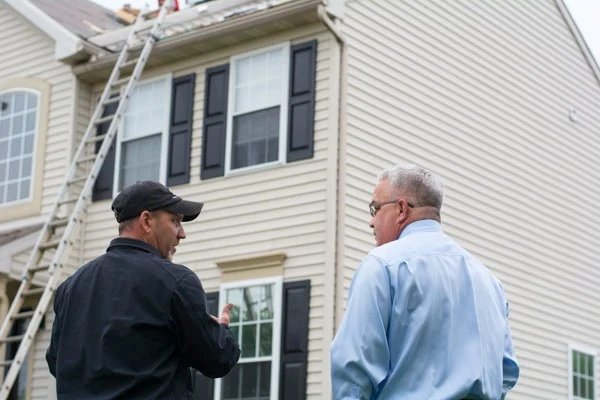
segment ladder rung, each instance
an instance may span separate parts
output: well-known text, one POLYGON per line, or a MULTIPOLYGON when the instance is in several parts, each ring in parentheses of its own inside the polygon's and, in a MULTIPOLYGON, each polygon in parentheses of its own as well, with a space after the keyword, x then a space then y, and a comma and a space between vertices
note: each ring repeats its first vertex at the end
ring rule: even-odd
POLYGON ((72 185, 73 184, 81 183, 86 181, 88 177, 87 176, 83 176, 81 177, 77 177, 72 179, 68 181, 68 184, 72 185))
POLYGON ((61 239, 57 239, 57 240, 50 241, 42 244, 40 245, 40 249, 42 250, 46 250, 54 248, 57 248, 61 242, 61 239))
POLYGON ((59 202, 59 206, 62 205, 78 202, 78 198, 68 198, 70 199, 66 199, 59 202))
POLYGON ((76 162, 79 164, 82 164, 88 162, 93 161, 96 159, 96 155, 94 154, 92 155, 91 155, 79 158, 76 162))
POLYGON ((33 316, 35 313, 35 311, 25 311, 27 312, 22 312, 18 313, 11 317, 13 320, 22 319, 28 318, 33 316))
POLYGON ((106 136, 107 135, 101 134, 103 135, 98 135, 91 138, 87 140, 88 145, 89 144, 103 141, 106 136))
MULTIPOLYGON (((125 83, 129 82, 132 78, 131 76, 127 76, 129 77, 119 79, 115 81, 110 85, 113 87, 118 87, 124 84, 125 83)), ((120 100, 120 97, 119 98, 120 100)))
POLYGON ((136 64, 139 60, 139 58, 136 58, 125 62, 118 68, 123 69, 124 69, 132 66, 136 64))
MULTIPOLYGON (((23 292, 23 296, 32 296, 36 295, 41 294, 44 292, 45 288, 33 288, 35 289, 31 289, 25 292, 23 292)), ((45 266, 46 268, 47 270, 49 266, 45 266)), ((30 271, 32 270, 31 268, 30 271)))
POLYGON ((67 225, 69 221, 69 218, 60 218, 62 219, 57 219, 49 224, 50 227, 55 228, 62 227, 67 225))
POLYGON ((108 116, 102 117, 94 121, 95 124, 98 125, 103 124, 103 123, 111 121, 113 118, 114 120, 114 115, 110 115, 108 116))
POLYGON ((111 98, 110 98, 102 103, 103 107, 104 106, 115 103, 119 102, 121 99, 121 97, 119 96, 111 98))
POLYGON ((10 336, 5 339, 1 340, 0 341, 1 342, 5 343, 9 343, 20 342, 24 337, 24 335, 17 335, 15 336, 10 336))
MULTIPOLYGON (((50 266, 45 264, 43 265, 35 266, 28 269, 29 272, 34 273, 49 270, 50 266)), ((35 290, 37 289, 31 289, 31 291, 35 290)))

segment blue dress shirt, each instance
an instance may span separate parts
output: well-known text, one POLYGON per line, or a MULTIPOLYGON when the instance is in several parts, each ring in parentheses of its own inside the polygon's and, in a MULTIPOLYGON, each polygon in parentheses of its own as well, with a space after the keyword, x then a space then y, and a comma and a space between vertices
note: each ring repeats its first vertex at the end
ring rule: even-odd
POLYGON ((519 367, 515 358, 508 320, 508 305, 501 284, 485 266, 443 233, 441 225, 433 220, 422 220, 410 224, 402 232, 399 239, 376 248, 369 253, 358 268, 351 283, 346 314, 331 346, 331 367, 333 400, 358 399, 399 400, 503 399, 518 379, 519 367))

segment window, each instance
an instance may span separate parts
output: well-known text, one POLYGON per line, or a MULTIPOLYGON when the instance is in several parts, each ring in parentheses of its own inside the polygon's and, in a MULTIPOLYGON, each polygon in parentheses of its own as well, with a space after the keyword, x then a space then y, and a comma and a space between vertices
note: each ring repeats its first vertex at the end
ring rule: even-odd
POLYGON ((596 362, 595 356, 595 352, 589 351, 574 347, 570 347, 569 361, 570 371, 570 400, 596 400, 596 395, 595 384, 596 370, 595 366, 596 362))
POLYGON ((23 89, 5 92, 0 94, 0 205, 8 205, 24 201, 31 201, 33 188, 34 176, 35 145, 38 128, 40 95, 37 91, 23 89))
POLYGON ((201 167, 200 176, 202 180, 219 177, 233 173, 314 158, 314 130, 315 122, 317 39, 292 45, 287 43, 232 57, 230 63, 207 68, 205 74, 201 167))
POLYGON ((215 400, 274 400, 278 398, 280 333, 281 317, 281 278, 268 278, 240 283, 233 283, 222 286, 220 294, 220 302, 223 307, 228 301, 236 305, 230 314, 230 330, 241 346, 241 356, 239 362, 227 376, 217 381, 215 393, 215 400))
POLYGON ((289 67, 290 44, 286 44, 243 55, 232 57, 232 78, 229 88, 230 94, 228 107, 230 111, 228 125, 226 163, 228 170, 236 170, 259 165, 284 161, 286 137, 289 67))
POLYGON ((153 180, 165 183, 166 173, 168 134, 169 128, 168 123, 169 117, 170 79, 163 77, 156 80, 141 82, 134 88, 122 121, 121 128, 117 137, 118 143, 116 154, 117 163, 114 186, 117 192, 129 185, 142 180, 153 180))

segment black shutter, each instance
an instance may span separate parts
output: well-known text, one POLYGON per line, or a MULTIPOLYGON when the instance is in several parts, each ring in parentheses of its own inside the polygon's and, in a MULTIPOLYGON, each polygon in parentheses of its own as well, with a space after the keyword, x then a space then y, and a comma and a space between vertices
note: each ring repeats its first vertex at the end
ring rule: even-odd
MULTIPOLYGON (((209 399, 212 400, 214 397, 214 379, 208 378, 196 370, 192 369, 194 392, 194 399, 199 400, 209 399)), ((218 312, 219 292, 206 293, 206 295, 208 310, 210 314, 219 317, 220 315, 218 312)))
POLYGON ((228 86, 229 82, 229 64, 218 66, 206 70, 202 145, 201 174, 201 179, 207 179, 224 175, 227 111, 228 86))
POLYGON ((306 42, 291 47, 288 122, 287 163, 313 157, 315 95, 316 61, 317 40, 306 42))
POLYGON ((310 288, 310 280, 283 283, 283 305, 281 351, 279 400, 306 400, 306 390, 308 347, 309 304, 310 288))
MULTIPOLYGON (((92 195, 92 200, 95 201, 103 200, 112 198, 113 188, 113 181, 115 169, 115 151, 116 137, 111 145, 95 182, 92 195)), ((115 114, 118 107, 118 103, 111 103, 106 106, 103 111, 102 116, 103 117, 115 114)), ((107 121, 97 126, 97 136, 105 134, 109 129, 111 121, 107 121)), ((101 146, 102 142, 97 142, 96 145, 95 152, 97 153, 101 146)), ((110 96, 113 97, 118 96, 118 94, 114 94, 110 96)))
POLYGON ((172 86, 171 102, 168 169, 167 174, 167 186, 171 186, 188 183, 190 179, 190 158, 195 84, 195 73, 173 79, 172 86))

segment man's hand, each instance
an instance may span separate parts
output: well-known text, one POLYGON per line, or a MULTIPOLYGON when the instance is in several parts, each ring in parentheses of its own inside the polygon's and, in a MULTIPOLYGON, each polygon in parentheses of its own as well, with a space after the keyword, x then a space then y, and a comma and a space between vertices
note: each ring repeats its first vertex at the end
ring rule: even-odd
POLYGON ((224 307, 222 311, 221 317, 219 318, 216 317, 211 315, 212 318, 217 322, 221 324, 224 324, 228 326, 230 322, 230 313, 233 308, 234 307, 232 303, 227 303, 224 307))

